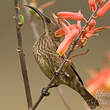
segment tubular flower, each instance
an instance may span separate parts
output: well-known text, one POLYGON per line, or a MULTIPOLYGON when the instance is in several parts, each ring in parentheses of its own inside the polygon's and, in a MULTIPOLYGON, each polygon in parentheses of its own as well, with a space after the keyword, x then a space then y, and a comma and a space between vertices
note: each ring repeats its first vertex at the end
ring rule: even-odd
POLYGON ((91 11, 95 11, 96 9, 96 5, 95 0, 88 0, 90 9, 91 11))
POLYGON ((102 6, 105 2, 107 0, 101 0, 100 6, 102 6))
MULTIPOLYGON (((56 37, 61 37, 65 35, 64 29, 62 28, 61 28, 57 30, 55 34, 56 34, 56 37)), ((78 24, 71 24, 73 25, 69 25, 68 28, 71 30, 76 29, 74 28, 78 29, 80 27, 76 25, 78 24)))
POLYGON ((66 52, 68 48, 72 41, 79 33, 78 29, 75 29, 71 31, 70 30, 69 34, 66 35, 65 38, 60 45, 57 50, 57 53, 61 56, 66 52))
POLYGON ((100 3, 102 0, 96 0, 96 2, 100 3))
POLYGON ((97 11, 97 16, 100 17, 104 15, 110 8, 110 0, 108 0, 108 2, 101 8, 97 11))
POLYGON ((89 24, 85 31, 85 33, 87 33, 92 30, 94 30, 96 23, 97 22, 93 19, 92 19, 89 24))
POLYGON ((69 19, 80 20, 84 19, 83 14, 82 14, 78 12, 79 13, 69 12, 58 12, 57 14, 60 18, 67 19, 69 19))
MULTIPOLYGON (((55 32, 56 36, 57 37, 61 37, 65 36, 65 31, 63 30, 66 30, 62 28, 67 27, 67 26, 64 26, 63 22, 64 21, 65 22, 67 23, 69 29, 71 29, 69 30, 78 29, 80 32, 82 27, 81 26, 81 21, 80 20, 76 22, 78 23, 76 24, 71 24, 65 19, 63 19, 63 21, 61 19, 59 18, 54 14, 53 16, 57 23, 58 21, 62 26, 63 27, 59 29, 55 32)), ((80 11, 77 13, 82 13, 80 11)))
POLYGON ((96 1, 99 5, 100 7, 104 4, 106 0, 96 0, 96 1))
POLYGON ((95 29, 96 21, 93 19, 92 19, 89 24, 87 28, 86 27, 85 31, 82 35, 81 40, 80 38, 80 43, 78 45, 81 47, 83 47, 88 39, 95 35, 94 32, 95 34, 95 29))
POLYGON ((66 52, 73 39, 79 34, 79 30, 77 28, 71 29, 65 24, 62 22, 62 24, 63 28, 62 28, 64 32, 65 36, 65 38, 59 46, 57 50, 57 53, 61 56, 66 52))
POLYGON ((98 90, 102 88, 105 90, 110 90, 110 67, 106 67, 103 69, 95 75, 89 80, 88 79, 87 86, 87 90, 94 95, 96 92, 98 90))
POLYGON ((93 19, 92 19, 89 24, 89 27, 94 27, 96 25, 96 21, 93 19))
POLYGON ((82 45, 83 47, 83 43, 84 45, 86 41, 93 36, 96 36, 98 34, 95 34, 102 30, 106 29, 110 29, 110 27, 109 26, 105 26, 97 28, 95 28, 96 22, 93 18, 90 23, 83 34, 82 33, 82 38, 80 40, 81 42, 80 47, 82 45))
POLYGON ((94 32, 96 33, 97 32, 102 31, 100 30, 110 29, 110 26, 102 26, 104 27, 95 28, 94 32))
MULTIPOLYGON (((66 52, 73 39, 79 34, 84 27, 81 26, 81 19, 85 20, 86 22, 86 20, 83 16, 80 11, 78 13, 66 12, 58 12, 57 15, 58 15, 57 17, 54 13, 53 16, 54 18, 62 27, 55 32, 57 38, 58 36, 59 38, 64 36, 65 37, 61 44, 60 45, 57 50, 57 52, 61 57, 66 52), (75 19, 77 20, 77 24, 71 24, 65 19, 75 19), (81 15, 80 16, 80 17, 77 16, 81 15)), ((96 33, 104 29, 110 29, 110 27, 108 26, 101 27, 97 28, 95 28, 96 24, 96 21, 93 19, 92 19, 85 30, 82 34, 80 39, 78 43, 75 48, 77 49, 79 47, 83 47, 88 39, 92 37, 92 36, 96 36, 97 35, 96 33)))

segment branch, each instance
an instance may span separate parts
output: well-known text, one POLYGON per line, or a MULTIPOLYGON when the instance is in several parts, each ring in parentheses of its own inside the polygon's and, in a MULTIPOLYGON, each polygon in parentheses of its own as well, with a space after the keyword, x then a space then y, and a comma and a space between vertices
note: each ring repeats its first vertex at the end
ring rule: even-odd
POLYGON ((48 96, 49 95, 48 91, 51 86, 55 80, 56 79, 56 75, 55 74, 49 83, 48 86, 42 89, 42 92, 40 96, 34 105, 32 109, 33 110, 35 110, 38 105, 44 97, 44 96, 48 96))
POLYGON ((68 110, 72 110, 72 108, 68 102, 65 96, 64 95, 62 90, 61 87, 57 87, 57 89, 56 87, 57 91, 59 94, 64 104, 67 108, 68 110))
POLYGON ((20 61, 22 73, 24 83, 26 96, 27 99, 28 109, 29 110, 31 109, 33 105, 32 104, 32 100, 30 88, 29 83, 27 72, 27 70, 25 60, 23 49, 22 44, 22 37, 20 29, 19 20, 19 8, 20 10, 19 5, 19 0, 14 0, 16 13, 15 17, 16 27, 17 34, 18 46, 18 50, 17 48, 19 55, 20 61))
POLYGON ((45 94, 48 94, 48 91, 50 87, 51 87, 54 82, 56 78, 57 77, 58 77, 63 68, 65 64, 68 60, 68 59, 71 55, 71 54, 74 50, 75 47, 80 40, 80 38, 83 33, 89 24, 92 19, 96 13, 99 7, 92 13, 92 14, 87 22, 82 30, 76 38, 71 44, 68 52, 66 57, 64 58, 59 67, 54 73, 54 75, 52 79, 50 81, 46 88, 45 89, 44 87, 45 91, 43 91, 38 99, 34 105, 32 109, 33 110, 35 110, 39 103, 40 103, 44 96, 48 96, 45 94))
POLYGON ((55 0, 51 0, 53 1, 46 2, 46 3, 39 6, 39 9, 43 10, 44 9, 52 5, 57 1, 55 0))

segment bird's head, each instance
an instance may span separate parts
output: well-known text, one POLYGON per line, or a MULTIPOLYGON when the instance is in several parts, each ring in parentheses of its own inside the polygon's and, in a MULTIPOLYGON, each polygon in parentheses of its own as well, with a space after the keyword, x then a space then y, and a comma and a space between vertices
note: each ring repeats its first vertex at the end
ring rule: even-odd
POLYGON ((55 33, 55 32, 58 28, 58 24, 54 22, 48 17, 39 11, 38 9, 28 5, 23 5, 25 6, 32 9, 33 10, 40 16, 43 22, 44 27, 44 31, 46 34, 50 34, 50 35, 54 33, 55 33))

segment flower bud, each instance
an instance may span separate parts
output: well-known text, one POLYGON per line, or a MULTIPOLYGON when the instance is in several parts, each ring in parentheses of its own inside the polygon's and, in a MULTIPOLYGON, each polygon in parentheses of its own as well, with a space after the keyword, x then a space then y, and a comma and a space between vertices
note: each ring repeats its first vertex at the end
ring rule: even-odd
POLYGON ((91 11, 95 11, 96 9, 96 5, 95 0, 88 0, 90 9, 91 11))
POLYGON ((80 13, 68 12, 58 12, 57 14, 60 18, 65 19, 69 19, 80 20, 84 19, 83 15, 80 13))

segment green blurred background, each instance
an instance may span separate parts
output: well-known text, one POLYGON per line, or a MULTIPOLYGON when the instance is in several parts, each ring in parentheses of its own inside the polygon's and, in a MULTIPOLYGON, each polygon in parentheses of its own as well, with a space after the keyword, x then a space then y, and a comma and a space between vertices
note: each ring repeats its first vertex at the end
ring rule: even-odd
MULTIPOLYGON (((23 81, 21 73, 21 69, 20 66, 18 53, 16 51, 17 45, 17 41, 15 25, 15 21, 13 19, 14 14, 15 16, 14 0, 1 0, 0 5, 0 110, 27 110, 27 106, 24 89, 23 81)), ((76 67, 76 68, 80 75, 83 80, 85 81, 87 80, 89 76, 86 71, 87 69, 91 68, 95 68, 100 69, 103 65, 104 60, 105 60, 104 56, 110 49, 110 30, 106 30, 102 32, 101 32, 99 37, 93 38, 92 38, 88 41, 86 46, 82 49, 80 49, 76 52, 78 53, 78 51, 82 51, 88 49, 90 49, 90 51, 87 55, 75 58, 74 60, 76 67)), ((33 100, 34 103, 38 97, 39 97, 41 89, 48 84, 49 81, 45 76, 40 70, 34 59, 32 52, 32 48, 34 41, 33 32, 30 26, 29 22, 25 13, 23 11, 22 15, 23 14, 25 18, 25 22, 23 28, 22 26, 23 47, 26 54, 26 61, 27 65, 30 84, 33 100)), ((85 17, 88 17, 90 14, 88 3, 88 0, 56 0, 56 4, 44 10, 45 14, 49 16, 51 16, 52 11, 53 12, 64 11, 78 11, 79 9, 83 12, 85 17)), ((66 108, 62 102, 56 90, 57 89, 50 89, 51 95, 43 100, 38 107, 37 110, 66 110, 66 108)), ((65 95, 70 103, 73 109, 74 110, 85 110, 84 102, 83 100, 76 92, 69 88, 65 86, 60 86, 63 90, 65 95)), ((97 26, 109 25, 110 27, 110 10, 105 16, 99 19, 97 19, 97 26)), ((50 0, 39 0, 39 5, 48 1, 50 0)))

